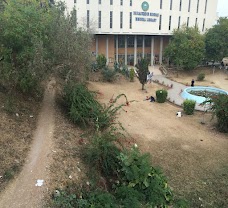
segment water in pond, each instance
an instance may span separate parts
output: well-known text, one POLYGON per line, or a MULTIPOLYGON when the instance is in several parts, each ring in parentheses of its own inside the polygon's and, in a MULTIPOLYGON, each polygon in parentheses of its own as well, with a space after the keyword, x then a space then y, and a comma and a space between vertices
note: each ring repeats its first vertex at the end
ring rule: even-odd
POLYGON ((226 94, 222 92, 215 92, 204 90, 192 90, 187 92, 193 95, 204 97, 206 98, 211 97, 217 96, 221 94, 226 94))

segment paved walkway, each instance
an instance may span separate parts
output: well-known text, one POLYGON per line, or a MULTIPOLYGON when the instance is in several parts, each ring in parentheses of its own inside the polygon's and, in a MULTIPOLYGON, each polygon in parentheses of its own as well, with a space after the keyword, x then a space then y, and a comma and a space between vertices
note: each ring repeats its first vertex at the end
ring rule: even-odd
MULTIPOLYGON (((165 77, 165 75, 162 75, 161 71, 159 70, 159 66, 157 65, 155 66, 150 66, 149 69, 154 75, 152 78, 152 79, 154 82, 157 81, 161 84, 165 86, 169 86, 170 88, 171 84, 172 86, 173 87, 168 89, 168 97, 167 99, 171 102, 177 105, 181 106, 184 101, 185 100, 181 97, 181 93, 185 88, 189 87, 184 85, 173 81, 165 77)), ((195 109, 200 111, 204 111, 205 109, 197 103, 195 109)))

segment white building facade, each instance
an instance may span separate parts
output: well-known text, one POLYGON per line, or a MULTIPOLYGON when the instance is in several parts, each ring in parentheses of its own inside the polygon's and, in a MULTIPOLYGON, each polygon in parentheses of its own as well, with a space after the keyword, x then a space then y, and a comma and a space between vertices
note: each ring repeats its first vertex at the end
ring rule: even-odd
POLYGON ((162 63, 163 59, 163 52, 168 43, 174 29, 178 29, 184 24, 190 27, 194 26, 198 26, 199 30, 203 33, 214 25, 217 19, 217 14, 216 12, 218 0, 66 0, 67 7, 70 10, 74 9, 78 27, 82 27, 86 26, 92 28, 95 34, 94 44, 92 50, 96 55, 100 54, 104 54, 108 60, 108 64, 113 64, 114 61, 120 62, 129 65, 135 65, 140 57, 146 57, 150 60, 151 64, 158 63, 162 63))

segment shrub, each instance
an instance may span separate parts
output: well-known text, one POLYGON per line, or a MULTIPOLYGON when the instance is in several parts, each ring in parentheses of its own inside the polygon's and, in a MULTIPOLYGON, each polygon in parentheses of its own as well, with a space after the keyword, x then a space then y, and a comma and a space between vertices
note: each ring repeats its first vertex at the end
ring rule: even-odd
POLYGON ((121 75, 122 73, 125 77, 129 78, 129 73, 128 66, 127 65, 123 65, 122 69, 121 70, 121 75))
POLYGON ((199 75, 198 73, 197 80, 199 81, 203 81, 205 77, 205 74, 204 73, 200 73, 199 75))
POLYGON ((168 95, 168 94, 167 90, 163 89, 161 90, 157 90, 156 93, 156 99, 158 103, 164 103, 165 102, 168 95))
POLYGON ((104 67, 102 71, 102 73, 104 81, 111 82, 113 82, 115 79, 116 75, 116 71, 109 68, 104 67))
POLYGON ((101 54, 99 55, 98 55, 96 59, 97 63, 97 67, 100 69, 103 69, 106 65, 107 61, 106 57, 102 54, 101 54))
POLYGON ((99 103, 95 98, 96 94, 95 92, 90 92, 85 85, 81 84, 75 84, 70 82, 64 87, 63 99, 67 109, 70 117, 73 122, 78 124, 84 127, 88 127, 89 126, 95 129, 99 130, 103 130, 115 124, 115 121, 118 110, 126 104, 115 105, 117 101, 120 97, 124 97, 126 99, 126 103, 128 103, 126 95, 122 94, 118 95, 115 99, 112 99, 112 103, 108 106, 104 106, 99 103))
POLYGON ((187 100, 189 99, 185 100, 183 103, 183 107, 184 111, 187 115, 192 115, 194 113, 195 107, 196 102, 192 100, 187 100))
POLYGON ((130 69, 130 75, 129 73, 130 78, 130 82, 133 82, 134 80, 135 73, 133 68, 130 69))
POLYGON ((121 169, 117 172, 119 172, 119 176, 120 184, 128 187, 132 187, 136 191, 144 195, 143 197, 138 194, 137 195, 143 200, 145 204, 149 204, 152 207, 164 207, 172 202, 173 198, 171 191, 167 184, 167 180, 166 179, 159 169, 152 167, 150 163, 150 154, 141 154, 138 149, 134 147, 130 150, 126 150, 125 152, 122 152, 118 158, 120 161, 121 169))
POLYGON ((217 127, 219 131, 227 133, 228 131, 228 95, 222 94, 220 94, 220 95, 212 97, 209 101, 206 101, 202 104, 205 104, 210 103, 211 105, 210 109, 213 113, 213 115, 212 119, 215 115, 217 118, 217 127))

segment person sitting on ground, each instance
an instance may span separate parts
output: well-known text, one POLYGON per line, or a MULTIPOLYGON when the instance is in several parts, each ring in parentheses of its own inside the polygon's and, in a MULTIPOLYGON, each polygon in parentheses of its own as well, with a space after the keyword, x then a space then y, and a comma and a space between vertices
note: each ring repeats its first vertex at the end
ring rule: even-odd
POLYGON ((150 102, 155 102, 155 99, 152 95, 150 98, 150 102))

